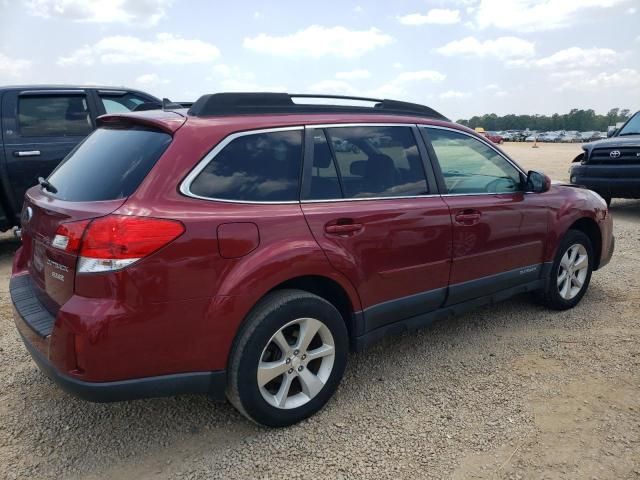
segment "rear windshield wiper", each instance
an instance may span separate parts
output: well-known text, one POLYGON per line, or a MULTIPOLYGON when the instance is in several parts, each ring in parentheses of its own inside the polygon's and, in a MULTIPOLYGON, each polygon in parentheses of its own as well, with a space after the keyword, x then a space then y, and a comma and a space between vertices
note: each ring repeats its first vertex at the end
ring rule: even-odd
POLYGON ((47 180, 42 177, 38 177, 38 182, 41 187, 46 190, 54 194, 58 192, 57 188, 56 188, 47 180))

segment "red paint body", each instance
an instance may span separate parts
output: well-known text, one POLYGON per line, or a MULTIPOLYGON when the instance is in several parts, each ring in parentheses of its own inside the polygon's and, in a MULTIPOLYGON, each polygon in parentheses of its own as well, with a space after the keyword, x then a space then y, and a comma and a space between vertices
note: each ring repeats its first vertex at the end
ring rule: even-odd
MULTIPOLYGON (((40 300, 57 313, 54 331, 46 340, 35 334, 20 318, 15 319, 19 329, 61 372, 82 380, 99 382, 146 377, 174 373, 224 370, 239 325, 258 300, 281 283, 303 276, 325 277, 340 286, 349 300, 351 312, 359 312, 386 301, 552 260, 560 239, 575 221, 586 218, 598 225, 602 238, 602 262, 611 249, 612 225, 604 203, 586 190, 555 185, 546 193, 448 197, 439 195, 406 199, 280 204, 246 204, 201 200, 181 195, 177 185, 216 144, 233 132, 278 126, 365 122, 441 125, 478 135, 458 125, 412 117, 373 115, 272 115, 181 119, 176 114, 150 112, 126 115, 133 122, 143 122, 173 134, 173 141, 134 194, 125 200, 85 203, 60 201, 35 186, 28 191, 25 204, 34 208, 33 220, 23 229, 23 246, 16 254, 12 275, 32 274, 40 300), (49 246, 59 222, 102 216, 112 213, 181 220, 186 231, 170 244, 126 269, 117 272, 75 275, 76 259, 49 246), (351 232, 326 232, 326 225, 347 218, 363 227, 351 232), (51 278, 49 260, 69 268, 65 282, 56 284, 51 278), (479 220, 455 222, 456 215, 471 210, 480 212, 479 220), (77 358, 74 337, 81 337, 81 358, 77 358), (42 262, 40 271, 34 263, 42 262)), ((117 121, 120 116, 106 116, 103 121, 117 121)))

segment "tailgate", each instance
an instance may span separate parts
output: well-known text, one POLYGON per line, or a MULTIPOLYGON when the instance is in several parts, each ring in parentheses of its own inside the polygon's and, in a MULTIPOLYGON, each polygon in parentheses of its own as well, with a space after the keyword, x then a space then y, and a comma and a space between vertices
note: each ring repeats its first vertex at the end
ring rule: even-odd
POLYGON ((60 224, 104 216, 114 211, 124 203, 125 199, 121 199, 95 202, 69 202, 55 198, 43 192, 40 186, 31 188, 26 194, 22 217, 23 247, 28 259, 28 268, 36 295, 50 312, 55 314, 60 306, 70 298, 74 291, 75 273, 78 256, 52 246, 52 242, 60 224))

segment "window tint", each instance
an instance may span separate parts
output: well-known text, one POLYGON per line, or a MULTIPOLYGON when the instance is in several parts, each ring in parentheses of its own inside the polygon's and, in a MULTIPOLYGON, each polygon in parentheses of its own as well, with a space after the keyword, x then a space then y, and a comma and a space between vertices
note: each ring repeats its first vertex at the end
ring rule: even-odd
POLYGON ((342 198, 342 193, 338 178, 336 169, 328 142, 324 133, 322 130, 315 130, 314 137, 313 162, 310 189, 307 199, 313 199, 317 200, 342 198))
POLYGON ((298 199, 299 178, 302 155, 302 130, 244 135, 233 140, 219 152, 195 179, 191 185, 191 192, 198 196, 221 199, 247 201, 293 201, 298 199))
POLYGON ((120 96, 108 95, 100 95, 101 100, 105 109, 106 113, 124 113, 132 111, 139 105, 146 102, 146 100, 134 94, 129 93, 120 96))
POLYGON ((18 123, 21 136, 84 136, 91 132, 92 128, 86 97, 82 95, 65 96, 61 95, 53 95, 49 96, 19 96, 18 101, 18 123))
POLYGON ((171 136, 165 133, 141 128, 121 129, 110 129, 100 128, 90 135, 75 149, 68 156, 49 177, 49 181, 58 191, 55 196, 62 199, 72 201, 90 201, 109 200, 127 197, 134 192, 165 150, 171 141, 171 136))
POLYGON ((448 192, 454 194, 493 193, 507 193, 521 190, 521 180, 519 171, 510 163, 488 146, 476 139, 467 135, 447 130, 427 128, 428 135, 436 154, 448 192))
POLYGON ((327 129, 327 133, 333 145, 345 198, 358 198, 419 195, 428 193, 425 173, 412 131, 407 127, 339 127, 327 129))

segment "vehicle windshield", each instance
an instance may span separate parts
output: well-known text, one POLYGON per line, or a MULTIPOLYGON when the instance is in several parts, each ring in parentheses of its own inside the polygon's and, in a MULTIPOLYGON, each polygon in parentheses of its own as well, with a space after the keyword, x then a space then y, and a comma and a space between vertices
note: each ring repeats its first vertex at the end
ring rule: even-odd
POLYGON ((640 112, 637 112, 624 126, 619 132, 618 136, 631 135, 640 135, 640 112))

